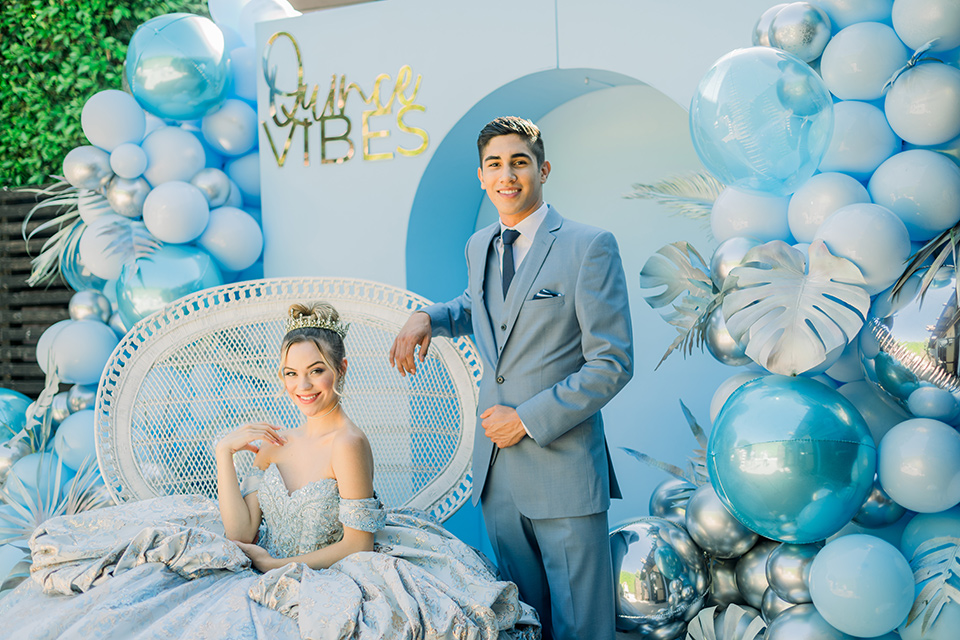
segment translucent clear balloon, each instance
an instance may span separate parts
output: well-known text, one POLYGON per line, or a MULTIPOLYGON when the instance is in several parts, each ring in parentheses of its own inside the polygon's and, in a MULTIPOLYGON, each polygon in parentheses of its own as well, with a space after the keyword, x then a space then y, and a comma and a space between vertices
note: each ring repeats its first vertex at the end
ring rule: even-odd
POLYGON ((823 240, 832 255, 848 259, 860 269, 865 281, 864 289, 872 295, 882 291, 894 283, 903 271, 903 266, 911 252, 910 237, 902 220, 888 209, 879 205, 868 203, 859 203, 842 207, 821 224, 814 236, 814 240, 823 240), (868 228, 871 233, 863 233, 868 228))
POLYGON ((763 536, 785 542, 806 543, 824 539, 844 526, 858 510, 871 490, 876 466, 876 448, 866 424, 851 404, 838 392, 810 379, 771 375, 746 384, 732 394, 717 417, 708 443, 707 466, 711 481, 720 498, 741 523, 763 536))
POLYGON ((787 240, 790 236, 787 214, 790 197, 750 192, 734 187, 726 187, 713 203, 710 219, 712 233, 720 243, 735 237, 750 237, 760 243, 776 240, 787 240))
POLYGON ((893 26, 901 40, 912 49, 919 49, 928 43, 933 42, 930 50, 937 52, 946 51, 960 46, 960 4, 954 0, 895 0, 891 16, 893 26))
POLYGON ((143 222, 152 235, 164 242, 179 244, 192 241, 200 237, 210 220, 210 209, 203 192, 192 184, 180 181, 170 181, 157 186, 148 195, 143 205, 143 222))
POLYGON ((201 127, 204 138, 218 153, 228 156, 237 156, 245 154, 255 146, 257 141, 257 116, 253 109, 244 101, 228 98, 218 110, 204 116, 201 127))
POLYGON ((84 134, 92 144, 110 153, 121 145, 127 143, 139 143, 143 138, 146 127, 145 114, 137 102, 130 94, 116 90, 105 90, 97 93, 87 100, 81 111, 81 123, 84 134))
POLYGON ((236 30, 239 23, 240 11, 251 0, 208 0, 208 9, 211 16, 218 26, 230 28, 236 30))
POLYGON ((711 556, 723 559, 727 559, 741 556, 753 547, 758 539, 758 535, 744 526, 732 515, 719 498, 711 485, 706 484, 697 488, 686 506, 685 524, 687 532, 697 545, 711 556))
POLYGON ((210 19, 180 12, 154 17, 140 25, 134 33, 129 42, 124 70, 126 80, 134 97, 145 110, 161 118, 184 120, 199 118, 219 107, 228 94, 230 85, 230 66, 222 32, 210 19))
POLYGON ((862 22, 879 22, 890 23, 893 0, 817 0, 817 4, 829 15, 834 26, 834 30, 838 31, 852 24, 862 22))
POLYGON ((883 88, 888 79, 908 62, 910 53, 890 26, 873 22, 861 22, 847 27, 835 35, 826 46, 820 61, 820 70, 825 84, 834 95, 843 100, 875 100, 883 97, 883 88))
POLYGON ((791 193, 814 173, 826 149, 833 127, 832 99, 819 77, 803 60, 785 52, 765 46, 736 50, 719 59, 701 80, 690 106, 690 127, 695 149, 705 166, 719 179, 728 185, 781 196, 791 193))
POLYGON ((189 181, 205 166, 206 156, 203 146, 195 136, 181 128, 168 126, 158 129, 147 136, 141 145, 148 158, 148 166, 143 175, 150 184, 155 187, 167 181, 189 181))
POLYGON ((218 268, 211 256, 201 249, 185 245, 164 245, 148 257, 142 258, 123 268, 117 285, 118 299, 118 309, 125 326, 131 327, 139 320, 162 308, 168 303, 190 293, 222 284, 222 277, 218 268))
POLYGON ((862 184, 851 176, 841 173, 830 172, 814 175, 791 196, 788 208, 788 222, 791 233, 796 240, 802 242, 812 242, 821 223, 840 208, 850 204, 871 202, 869 194, 862 184))
POLYGON ((831 22, 826 12, 815 5, 807 2, 792 2, 776 13, 770 25, 768 38, 770 45, 788 52, 807 62, 811 62, 820 56, 831 37, 831 22))
POLYGON ((850 535, 831 541, 818 553, 811 566, 809 585, 812 600, 817 610, 830 625, 846 633, 860 637, 873 637, 893 631, 904 621, 913 604, 914 592, 914 576, 907 561, 896 547, 878 538, 867 535, 850 535))
POLYGON ((839 102, 834 105, 835 124, 831 139, 819 166, 821 172, 839 172, 847 174, 861 181, 866 180, 885 160, 901 150, 902 140, 893 132, 882 110, 872 104, 852 100, 839 102))
POLYGON ((96 463, 96 454, 94 430, 95 414, 93 410, 87 409, 72 414, 60 424, 54 438, 54 450, 64 465, 75 471, 79 470, 84 464, 96 463))
POLYGON ((923 513, 932 513, 951 508, 960 503, 960 434, 951 426, 939 421, 925 418, 916 418, 902 422, 891 429, 881 440, 878 451, 878 478, 885 492, 895 501, 907 509, 923 513))
POLYGON ((127 143, 118 146, 110 153, 110 165, 113 171, 122 178, 133 179, 140 177, 147 167, 148 162, 146 154, 139 144, 127 143))
POLYGON ((94 146, 81 146, 73 149, 65 156, 62 167, 64 176, 70 184, 80 189, 96 190, 107 184, 114 174, 110 166, 110 158, 108 153, 94 146))
POLYGON ((88 385, 98 383, 109 356, 118 343, 116 333, 101 321, 81 320, 68 323, 57 333, 50 348, 59 376, 63 382, 88 385))

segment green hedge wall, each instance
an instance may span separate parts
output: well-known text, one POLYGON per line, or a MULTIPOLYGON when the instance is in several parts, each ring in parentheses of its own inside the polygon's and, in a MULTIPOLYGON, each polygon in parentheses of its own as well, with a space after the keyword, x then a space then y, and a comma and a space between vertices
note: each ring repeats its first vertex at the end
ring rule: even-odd
POLYGON ((0 187, 34 186, 49 183, 50 175, 61 174, 63 157, 74 147, 88 143, 82 132, 80 121, 82 106, 89 97, 101 90, 120 89, 127 44, 137 27, 150 18, 171 12, 185 12, 209 16, 205 0, 17 0, 5 2, 0 17, 0 187))

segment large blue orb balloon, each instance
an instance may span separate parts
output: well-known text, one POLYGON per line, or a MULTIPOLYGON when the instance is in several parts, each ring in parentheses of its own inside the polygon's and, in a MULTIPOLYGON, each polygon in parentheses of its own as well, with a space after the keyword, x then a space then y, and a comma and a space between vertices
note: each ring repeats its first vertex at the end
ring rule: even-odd
POLYGON ((707 467, 711 481, 722 501, 740 522, 761 535, 778 541, 802 544, 822 540, 841 529, 857 512, 872 489, 876 463, 876 447, 866 424, 853 405, 837 392, 818 382, 803 377, 767 376, 745 384, 730 396, 715 421, 708 445, 707 467))
POLYGON ((117 284, 118 310, 125 325, 131 327, 139 320, 162 308, 168 303, 191 293, 222 284, 222 276, 212 257, 201 249, 187 245, 168 245, 158 248, 153 254, 124 265, 117 284))
POLYGON ((158 117, 179 120, 197 119, 217 109, 228 96, 230 85, 230 66, 222 32, 211 20, 197 15, 182 13, 172 13, 153 18, 140 25, 129 42, 124 72, 132 94, 144 109, 158 117))
POLYGON ((790 194, 814 174, 830 141, 833 125, 832 97, 819 76, 798 57, 766 46, 735 50, 718 60, 701 81, 690 106, 690 127, 695 149, 703 163, 715 176, 728 185, 782 196, 790 194))

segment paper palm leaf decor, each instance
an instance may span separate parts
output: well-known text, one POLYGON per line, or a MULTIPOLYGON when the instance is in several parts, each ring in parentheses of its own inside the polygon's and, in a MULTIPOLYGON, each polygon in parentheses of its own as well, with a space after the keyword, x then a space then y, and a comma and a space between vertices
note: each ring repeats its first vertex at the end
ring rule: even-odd
POLYGON ((674 214, 702 221, 709 227, 709 218, 714 202, 726 186, 707 172, 702 172, 671 178, 651 185, 643 184, 633 184, 633 192, 623 197, 630 199, 649 199, 665 206, 674 214))
MULTIPOLYGON (((710 483, 706 463, 706 450, 708 443, 708 438, 704 431, 690 411, 681 400, 680 405, 692 433, 700 447, 694 450, 694 455, 688 458, 688 466, 686 470, 673 464, 660 461, 645 453, 626 447, 619 448, 641 462, 664 471, 675 477, 688 483, 694 487, 698 487, 710 483)), ((693 494, 691 489, 688 494, 693 494)))
POLYGON ((645 296, 645 300, 652 308, 660 310, 661 317, 676 328, 678 335, 657 364, 657 369, 675 349, 680 348, 685 353, 691 353, 694 347, 702 346, 707 318, 717 304, 717 294, 704 259, 689 243, 681 241, 664 246, 648 259, 640 273, 640 287, 647 289, 665 288, 659 293, 645 296))
POLYGON ((956 606, 960 604, 960 538, 950 537, 935 537, 918 546, 911 561, 916 583, 920 584, 926 582, 917 597, 907 619, 907 624, 921 624, 921 635, 925 635, 929 627, 934 624, 943 607, 951 599, 956 606), (922 612, 922 620, 917 621, 922 612))
POLYGON ((804 254, 783 242, 773 241, 755 248, 747 253, 741 265, 733 269, 724 283, 722 309, 728 331, 745 349, 746 355, 771 372, 786 375, 799 375, 825 362, 830 354, 842 349, 857 335, 865 320, 870 304, 870 297, 863 287, 864 280, 860 271, 851 261, 832 255, 822 241, 815 241, 809 248, 810 265, 806 273, 804 254))

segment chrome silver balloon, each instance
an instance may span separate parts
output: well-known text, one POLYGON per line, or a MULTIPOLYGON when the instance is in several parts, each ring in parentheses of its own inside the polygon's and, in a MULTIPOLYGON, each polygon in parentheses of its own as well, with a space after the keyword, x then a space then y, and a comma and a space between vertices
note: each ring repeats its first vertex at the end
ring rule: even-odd
POLYGON ((113 211, 127 218, 138 219, 142 217, 144 201, 151 190, 149 183, 143 178, 128 179, 116 176, 109 182, 106 191, 106 197, 113 211))
POLYGON ((64 157, 63 168, 64 176, 70 184, 80 189, 96 190, 106 185, 114 174, 110 166, 108 153, 96 147, 87 145, 74 148, 64 157))
POLYGON ((946 390, 956 399, 960 400, 960 351, 956 347, 960 324, 957 320, 956 271, 951 265, 940 268, 921 298, 919 291, 920 282, 927 272, 919 272, 907 280, 896 299, 887 291, 878 295, 872 305, 869 317, 860 334, 860 355, 866 378, 908 410, 910 397, 913 392, 930 385, 946 390))
POLYGON ((780 9, 773 18, 768 29, 769 45, 795 55, 806 62, 810 62, 820 57, 831 37, 831 22, 827 13, 820 8, 808 2, 793 2, 780 9))
POLYGON ((222 206, 226 204, 230 195, 231 187, 230 181, 228 177, 222 170, 214 168, 207 168, 199 171, 190 181, 194 186, 198 187, 207 199, 211 209, 222 206))
POLYGON ((769 584, 778 597, 789 603, 796 604, 811 602, 811 598, 808 586, 808 582, 811 563, 823 545, 822 543, 802 544, 783 543, 771 552, 766 564, 766 577, 769 584))
POLYGON ((30 446, 23 440, 19 440, 14 443, 9 440, 0 444, 0 485, 4 482, 9 474, 11 467, 21 458, 30 453, 30 446))
POLYGON ((706 483, 697 489, 687 504, 685 521, 688 534, 707 554, 719 558, 734 558, 742 555, 754 546, 760 536, 739 522, 728 510, 717 495, 712 485, 706 483))
POLYGON ((670 477, 659 484, 651 494, 649 502, 649 512, 651 516, 664 518, 679 525, 684 525, 687 502, 695 489, 695 485, 675 477, 670 477))
POLYGON ((736 564, 736 559, 723 560, 712 558, 709 560, 710 588, 707 600, 707 605, 717 605, 723 607, 733 604, 746 605, 746 601, 737 587, 735 570, 736 564))
POLYGON ((779 543, 763 538, 755 546, 743 555, 737 563, 735 570, 738 588, 748 604, 757 609, 761 609, 763 595, 769 585, 766 576, 766 564, 769 556, 777 547, 779 543))
POLYGON ((71 413, 68 400, 68 394, 67 390, 62 392, 58 393, 53 397, 51 405, 51 417, 53 422, 58 424, 67 418, 71 413))
POLYGON ((872 490, 858 512, 853 518, 853 522, 868 528, 878 528, 891 525, 898 521, 906 512, 905 508, 892 500, 876 480, 872 490))
POLYGON ((682 636, 687 624, 702 608, 708 590, 709 576, 703 554, 683 528, 663 518, 649 517, 639 519, 614 528, 610 535, 610 539, 617 593, 616 608, 616 627, 622 631, 637 632, 643 637, 658 640, 670 640, 682 636))
POLYGON ((764 636, 764 640, 855 640, 854 638, 838 630, 825 621, 813 605, 814 604, 799 604, 784 611, 773 620, 769 625, 764 636))
POLYGON ((751 358, 745 354, 745 350, 731 335, 727 329, 721 307, 717 307, 710 315, 707 322, 705 337, 706 346, 713 357, 721 363, 730 366, 741 366, 752 362, 751 358))
POLYGON ((779 597, 772 587, 768 587, 762 596, 761 610, 763 618, 768 624, 780 614, 784 611, 796 605, 779 597))
POLYGON ((87 409, 93 409, 96 401, 97 385, 75 385, 69 389, 67 398, 69 408, 72 413, 87 409))
POLYGON ((89 320, 98 321, 106 323, 111 315, 111 306, 108 298, 98 291, 92 290, 84 290, 76 292, 71 298, 68 305, 69 315, 72 320, 89 320))
POLYGON ((754 26, 752 37, 752 42, 754 46, 771 46, 769 38, 769 33, 770 27, 774 19, 780 10, 786 7, 788 3, 774 5, 763 12, 754 26))
POLYGON ((724 281, 732 269, 740 265, 744 257, 749 250, 761 244, 758 240, 747 237, 734 236, 720 243, 715 250, 710 260, 710 272, 711 278, 717 288, 722 289, 724 281))

